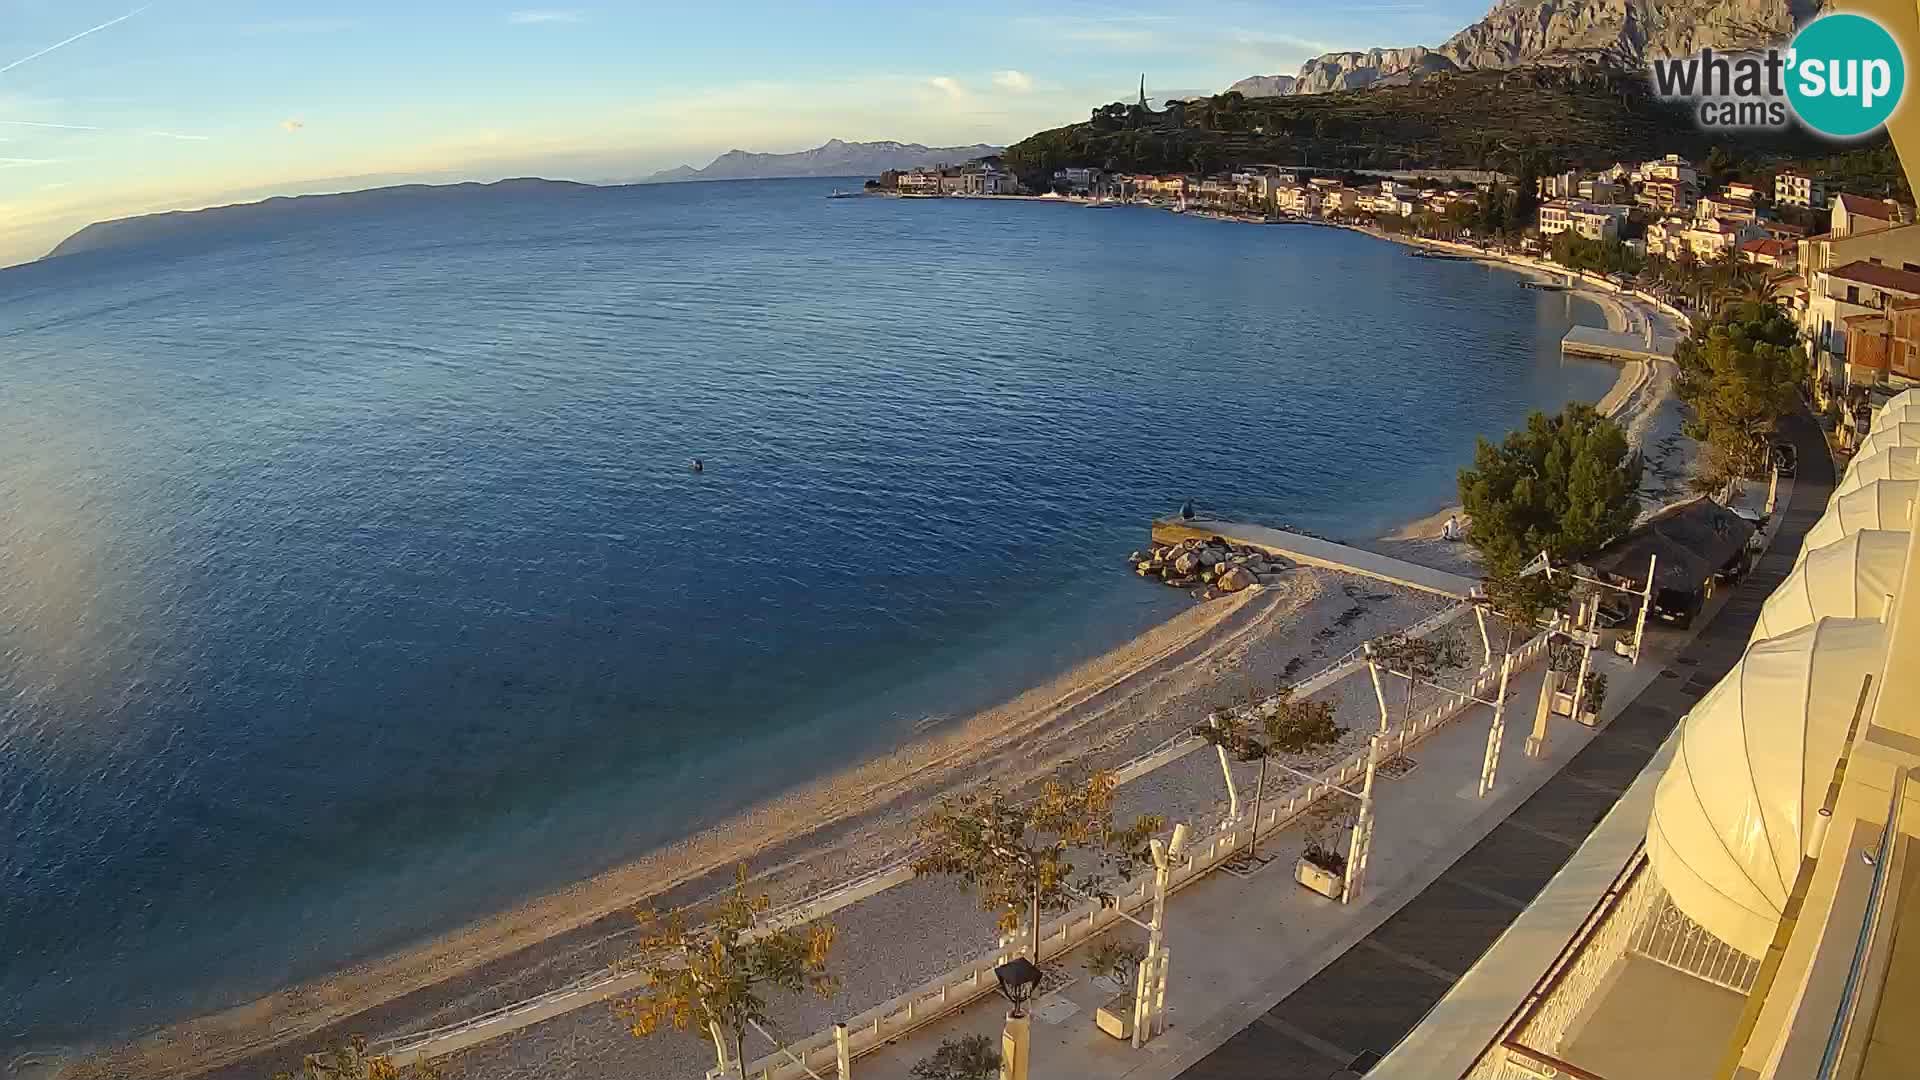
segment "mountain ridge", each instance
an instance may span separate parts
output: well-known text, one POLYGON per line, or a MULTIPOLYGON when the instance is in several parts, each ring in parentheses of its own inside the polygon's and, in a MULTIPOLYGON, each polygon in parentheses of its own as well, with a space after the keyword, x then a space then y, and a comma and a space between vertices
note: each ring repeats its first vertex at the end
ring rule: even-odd
POLYGON ((519 195, 530 191, 581 192, 604 190, 600 185, 532 177, 519 177, 490 182, 472 181, 448 184, 399 184, 341 192, 277 196, 198 209, 160 211, 91 223, 62 240, 44 258, 50 259, 101 250, 138 246, 193 233, 211 233, 295 214, 311 216, 334 211, 359 209, 369 204, 435 200, 466 195, 519 195))
POLYGON ((885 171, 953 164, 1001 153, 1004 148, 981 143, 969 146, 937 147, 886 140, 867 142, 848 142, 836 138, 811 149, 786 154, 728 150, 700 169, 687 164, 656 172, 640 181, 647 184, 709 180, 764 179, 839 176, 871 176, 885 171))
POLYGON ((1505 70, 1531 65, 1605 64, 1623 69, 1642 69, 1650 58, 1691 54, 1709 46, 1722 52, 1754 49, 1782 42, 1819 9, 1818 0, 1498 0, 1486 15, 1434 48, 1422 45, 1326 53, 1306 60, 1292 84, 1291 94, 1310 94, 1362 89, 1377 84, 1403 84, 1437 74, 1482 70, 1505 70))

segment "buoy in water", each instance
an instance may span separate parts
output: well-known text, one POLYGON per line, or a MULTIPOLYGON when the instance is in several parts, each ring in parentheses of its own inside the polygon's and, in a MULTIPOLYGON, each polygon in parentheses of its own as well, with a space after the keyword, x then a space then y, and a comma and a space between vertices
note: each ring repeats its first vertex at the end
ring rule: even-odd
POLYGON ((695 473, 700 473, 704 471, 704 465, 701 459, 695 457, 691 464, 691 471, 695 473))

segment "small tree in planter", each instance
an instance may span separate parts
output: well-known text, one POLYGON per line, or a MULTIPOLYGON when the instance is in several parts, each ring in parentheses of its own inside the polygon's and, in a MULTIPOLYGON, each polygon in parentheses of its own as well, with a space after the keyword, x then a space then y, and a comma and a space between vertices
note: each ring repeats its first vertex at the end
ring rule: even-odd
POLYGON ((1001 1065, 1001 1056, 992 1038, 986 1035, 974 1034, 958 1038, 945 1039, 933 1054, 921 1059, 912 1067, 911 1074, 917 1080, 991 1080, 998 1075, 1001 1065))
POLYGON ((1606 696, 1608 683, 1607 676, 1602 672, 1590 670, 1585 677, 1582 708, 1585 713, 1596 716, 1600 713, 1606 696))
POLYGON ((1144 815, 1125 827, 1113 824, 1115 781, 1110 773, 1098 772, 1075 780, 1048 780, 1038 800, 1020 805, 994 790, 968 792, 945 798, 918 823, 924 853, 911 864, 916 875, 940 874, 957 877, 978 891, 982 909, 998 912, 1001 929, 1011 934, 1025 922, 1031 923, 1031 961, 1040 964, 1040 918, 1044 913, 1068 910, 1078 893, 1111 901, 1110 881, 1129 879, 1134 871, 1153 864, 1148 840, 1165 824, 1159 815, 1144 815), (1074 852, 1090 857, 1094 865, 1074 883, 1074 852))
POLYGON ((1146 948, 1135 940, 1110 936, 1102 938, 1089 952, 1084 962, 1085 969, 1096 978, 1106 977, 1124 987, 1132 985, 1146 956, 1146 948))
POLYGON ((1347 859, 1344 842, 1355 822, 1351 809, 1341 801, 1342 795, 1335 793, 1323 797, 1306 814, 1306 832, 1302 855, 1296 867, 1296 878, 1301 884, 1332 899, 1340 898, 1347 866, 1347 859))
POLYGON ((1131 1037, 1135 1003, 1134 990, 1141 966, 1147 957, 1147 949, 1135 940, 1109 934, 1090 950, 1084 962, 1085 969, 1096 978, 1106 978, 1118 985, 1115 993, 1096 1010, 1095 1020, 1100 1029, 1115 1038, 1124 1039, 1131 1037))
POLYGON ((1466 666, 1471 652, 1460 639, 1450 636, 1431 638, 1412 638, 1397 633, 1383 636, 1372 643, 1374 660, 1381 668, 1402 678, 1408 684, 1403 704, 1402 726, 1410 721, 1420 683, 1432 683, 1441 672, 1466 666))
POLYGON ((1260 717, 1259 733, 1250 731, 1248 723, 1230 710, 1214 712, 1211 723, 1196 726, 1194 734, 1243 762, 1258 762, 1259 770, 1251 816, 1253 827, 1248 849, 1249 859, 1257 859, 1258 831, 1268 761, 1280 756, 1306 753, 1337 741, 1345 731, 1334 721, 1335 707, 1331 702, 1294 698, 1292 687, 1281 687, 1260 717))

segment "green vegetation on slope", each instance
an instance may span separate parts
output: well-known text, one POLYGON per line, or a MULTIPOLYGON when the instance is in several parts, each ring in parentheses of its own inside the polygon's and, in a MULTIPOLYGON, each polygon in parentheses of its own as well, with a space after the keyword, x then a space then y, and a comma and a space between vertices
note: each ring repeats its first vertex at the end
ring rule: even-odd
MULTIPOLYGON (((1115 104, 1096 109, 1089 121, 1035 134, 1007 149, 1005 160, 1026 181, 1044 180, 1056 169, 1075 166, 1142 172, 1208 172, 1239 165, 1276 164, 1336 169, 1494 169, 1517 174, 1529 165, 1543 173, 1576 166, 1595 167, 1673 152, 1704 158, 1717 140, 1697 127, 1690 112, 1652 99, 1643 72, 1575 65, 1438 75, 1410 85, 1378 86, 1354 92, 1248 99, 1232 92, 1173 106, 1150 114, 1133 105, 1115 104)), ((1743 134, 1739 142, 1748 155, 1773 158, 1820 153, 1827 145, 1795 131, 1775 136, 1743 134)))

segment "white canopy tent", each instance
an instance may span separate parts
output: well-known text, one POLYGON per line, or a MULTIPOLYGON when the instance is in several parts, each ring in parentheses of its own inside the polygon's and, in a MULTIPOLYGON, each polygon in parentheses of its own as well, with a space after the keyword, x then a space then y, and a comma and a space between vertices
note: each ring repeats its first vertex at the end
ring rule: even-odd
POLYGON ((1912 404, 1920 404, 1920 389, 1908 389, 1891 397, 1878 411, 1883 414, 1889 410, 1912 404))
POLYGON ((1656 790, 1646 847, 1653 873, 1679 909, 1715 937, 1750 956, 1764 956, 1805 855, 1817 849, 1821 807, 1844 745, 1864 675, 1880 673, 1885 653, 1885 625, 1877 620, 1826 619, 1751 647, 1740 662, 1684 719, 1678 750, 1656 790))
POLYGON ((1907 532, 1865 529, 1807 553, 1805 557, 1765 602, 1750 638, 1750 645, 1790 633, 1824 618, 1882 618, 1888 597, 1899 590, 1909 538, 1907 532))
POLYGON ((1877 480, 1835 499, 1822 517, 1805 536, 1795 567, 1807 559, 1810 552, 1864 529, 1881 529, 1908 532, 1910 506, 1920 495, 1920 480, 1877 480))
MULTIPOLYGON (((1876 431, 1883 427, 1898 423, 1909 423, 1920 422, 1920 395, 1903 401, 1890 402, 1875 414, 1871 420, 1869 431, 1876 431)), ((1900 396, 1906 399, 1907 393, 1900 396)))
POLYGON ((1920 480, 1920 445, 1886 448, 1868 457, 1855 457, 1834 490, 1830 504, 1840 496, 1875 480, 1889 479, 1900 480, 1920 480))
POLYGON ((1865 458, 1890 447, 1909 446, 1920 446, 1920 423, 1892 423, 1874 430, 1863 439, 1853 455, 1856 460, 1865 458))

